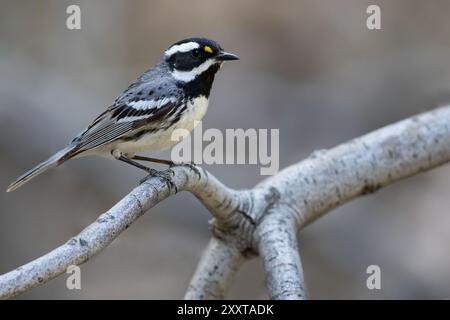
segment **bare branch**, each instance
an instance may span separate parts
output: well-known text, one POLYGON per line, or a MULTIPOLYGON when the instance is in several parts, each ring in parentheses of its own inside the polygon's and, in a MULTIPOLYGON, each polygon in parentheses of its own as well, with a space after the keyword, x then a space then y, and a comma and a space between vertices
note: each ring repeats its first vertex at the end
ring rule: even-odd
POLYGON ((413 117, 382 128, 373 132, 328 150, 315 151, 310 157, 299 163, 282 170, 279 174, 263 181, 258 187, 265 189, 271 189, 281 196, 279 201, 290 207, 295 214, 299 227, 303 227, 330 210, 358 196, 374 192, 387 185, 421 172, 431 169, 450 161, 450 106, 445 106, 413 117))
POLYGON ((258 229, 259 245, 259 251, 264 264, 264 268, 266 272, 266 282, 270 298, 277 300, 292 300, 305 299, 305 293, 303 271, 297 246, 296 228, 293 220, 289 214, 285 214, 285 209, 281 208, 274 208, 274 210, 261 224, 258 229))
POLYGON ((184 298, 189 300, 208 299, 224 299, 229 286, 237 271, 244 260, 244 255, 238 249, 231 245, 213 236, 202 257, 189 286, 184 298))
POLYGON ((98 218, 95 222, 64 244, 45 255, 8 273, 0 275, 0 298, 4 299, 13 297, 38 285, 44 283, 65 272, 70 265, 78 265, 83 263, 106 247, 123 231, 132 223, 149 209, 169 196, 179 191, 188 190, 195 194, 218 218, 226 218, 229 211, 233 211, 233 206, 236 201, 235 192, 225 187, 213 177, 200 168, 181 165, 168 170, 173 171, 172 185, 157 177, 151 178, 136 188, 112 208, 98 218), (220 207, 222 203, 233 203, 224 208, 220 207))
POLYGON ((146 211, 172 194, 183 190, 192 192, 211 212, 215 218, 212 224, 214 236, 211 241, 194 276, 185 298, 191 299, 210 298, 223 298, 236 271, 250 253, 260 253, 267 273, 267 284, 270 297, 276 299, 300 299, 305 297, 302 268, 296 242, 296 231, 335 207, 358 196, 373 192, 386 185, 446 163, 450 160, 450 105, 396 123, 326 151, 316 152, 305 160, 283 170, 278 174, 263 181, 251 190, 236 191, 226 187, 201 168, 186 165, 170 168, 174 175, 170 184, 159 178, 152 178, 136 188, 116 205, 75 237, 51 252, 15 270, 0 276, 0 298, 9 298, 47 281, 66 271, 69 265, 82 263, 103 249, 126 228, 146 211))

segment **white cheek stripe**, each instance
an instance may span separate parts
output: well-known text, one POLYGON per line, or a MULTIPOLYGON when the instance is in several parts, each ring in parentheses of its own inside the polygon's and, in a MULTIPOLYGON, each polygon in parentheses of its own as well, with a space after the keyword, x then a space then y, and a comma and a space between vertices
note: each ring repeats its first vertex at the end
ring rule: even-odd
POLYGON ((186 52, 199 48, 199 44, 196 42, 186 42, 188 43, 178 44, 180 45, 175 45, 166 50, 165 53, 166 57, 169 57, 176 53, 182 52, 186 52))
POLYGON ((180 71, 175 69, 175 70, 171 72, 172 75, 176 80, 184 82, 189 82, 193 80, 199 75, 210 68, 213 64, 218 63, 213 59, 209 59, 205 61, 205 62, 189 71, 180 71))

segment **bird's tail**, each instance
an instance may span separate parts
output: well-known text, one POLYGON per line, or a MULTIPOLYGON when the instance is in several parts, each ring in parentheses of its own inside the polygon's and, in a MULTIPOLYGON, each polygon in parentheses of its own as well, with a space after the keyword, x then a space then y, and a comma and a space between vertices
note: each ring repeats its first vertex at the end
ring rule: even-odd
POLYGON ((76 146, 70 145, 65 148, 59 151, 48 159, 22 175, 13 182, 9 186, 6 191, 7 192, 14 191, 33 178, 51 168, 59 165, 69 159, 75 156, 76 146))

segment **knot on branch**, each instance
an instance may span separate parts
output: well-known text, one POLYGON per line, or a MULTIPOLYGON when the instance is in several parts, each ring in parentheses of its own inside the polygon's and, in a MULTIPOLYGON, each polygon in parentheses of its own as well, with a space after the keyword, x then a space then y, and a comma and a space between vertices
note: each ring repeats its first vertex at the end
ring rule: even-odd
POLYGON ((224 216, 219 218, 218 216, 210 222, 211 229, 214 236, 222 240, 232 244, 242 253, 253 255, 257 254, 258 249, 257 236, 257 229, 263 220, 269 215, 273 207, 277 206, 281 198, 281 193, 274 187, 260 189, 254 189, 258 191, 241 191, 241 195, 237 207, 224 216))
POLYGON ((252 210, 252 193, 247 192, 246 196, 241 197, 241 200, 237 208, 228 212, 226 216, 222 217, 217 217, 211 220, 210 223, 211 230, 214 236, 232 245, 242 253, 251 255, 254 254, 253 249, 253 239, 257 223, 252 210))

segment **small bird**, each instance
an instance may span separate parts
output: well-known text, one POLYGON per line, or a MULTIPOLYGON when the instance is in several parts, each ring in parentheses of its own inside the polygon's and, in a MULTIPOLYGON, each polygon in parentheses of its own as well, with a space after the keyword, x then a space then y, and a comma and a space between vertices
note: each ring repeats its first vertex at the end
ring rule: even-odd
POLYGON ((207 111, 210 92, 215 75, 225 61, 238 60, 238 56, 224 51, 218 43, 212 40, 204 38, 190 38, 178 42, 169 47, 163 54, 158 63, 144 73, 133 83, 101 114, 84 130, 64 148, 45 161, 21 176, 7 188, 7 192, 15 190, 33 178, 50 168, 55 167, 72 158, 94 155, 99 155, 122 161, 135 166, 146 171, 151 175, 158 175, 159 172, 143 165, 136 160, 172 165, 171 161, 140 156, 136 153, 148 151, 161 151, 167 149, 176 143, 171 137, 174 130, 178 128, 192 131, 196 123, 201 120, 207 111))

